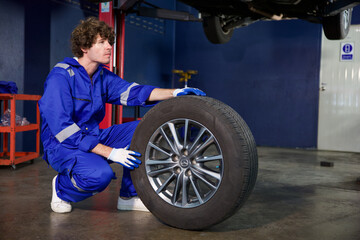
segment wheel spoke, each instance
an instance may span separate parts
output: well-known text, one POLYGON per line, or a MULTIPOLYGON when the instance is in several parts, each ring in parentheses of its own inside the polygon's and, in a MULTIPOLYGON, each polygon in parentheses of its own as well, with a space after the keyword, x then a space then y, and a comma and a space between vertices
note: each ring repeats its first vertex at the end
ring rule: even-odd
POLYGON ((157 160, 159 159, 153 160, 148 160, 144 163, 148 166, 157 165, 174 165, 177 163, 173 162, 169 157, 169 159, 163 160, 157 160))
POLYGON ((173 123, 169 123, 167 124, 171 132, 174 139, 175 145, 178 151, 176 152, 180 153, 179 152, 182 148, 182 146, 179 141, 177 132, 175 128, 175 125, 173 123))
POLYGON ((218 180, 221 180, 221 175, 219 173, 209 170, 202 168, 198 166, 193 166, 193 168, 194 168, 200 172, 200 173, 205 174, 209 176, 218 180))
POLYGON ((185 127, 184 132, 184 145, 182 146, 186 147, 187 143, 188 130, 189 120, 187 119, 185 120, 185 124, 184 129, 185 127))
POLYGON ((154 177, 155 177, 164 173, 168 172, 172 172, 172 171, 174 167, 172 166, 164 168, 161 169, 158 169, 153 171, 149 171, 147 174, 149 175, 147 176, 154 177))
POLYGON ((188 202, 188 177, 183 174, 182 185, 182 206, 184 207, 188 202))
POLYGON ((214 161, 218 160, 222 160, 223 156, 221 155, 218 155, 214 156, 209 156, 198 158, 195 160, 199 163, 214 161))
POLYGON ((165 181, 166 182, 162 184, 156 191, 157 195, 158 194, 165 190, 167 187, 171 182, 175 176, 175 173, 174 173, 165 181))
POLYGON ((192 151, 195 146, 197 146, 197 142, 199 141, 201 137, 204 133, 206 130, 207 129, 202 127, 198 134, 196 139, 193 143, 189 149, 190 153, 192 151))
POLYGON ((204 202, 199 192, 197 187, 192 178, 190 178, 190 182, 191 182, 193 188, 198 200, 199 200, 200 204, 202 204, 204 202))
POLYGON ((172 156, 172 154, 167 152, 159 147, 150 142, 149 141, 149 145, 153 148, 161 152, 170 157, 172 156))
POLYGON ((177 176, 174 190, 173 195, 171 201, 173 205, 174 203, 174 206, 177 201, 178 195, 179 194, 183 175, 182 173, 177 176))
POLYGON ((212 136, 210 137, 206 140, 207 141, 197 147, 193 152, 190 152, 189 156, 190 158, 197 155, 199 153, 204 150, 211 144, 214 142, 214 137, 212 136))
POLYGON ((165 132, 161 126, 160 131, 162 135, 165 139, 167 143, 175 154, 179 155, 178 148, 175 148, 174 144, 172 143, 165 132))
POLYGON ((215 186, 207 180, 202 176, 195 171, 192 171, 192 175, 193 174, 199 179, 212 189, 215 190, 216 188, 216 186, 215 186))

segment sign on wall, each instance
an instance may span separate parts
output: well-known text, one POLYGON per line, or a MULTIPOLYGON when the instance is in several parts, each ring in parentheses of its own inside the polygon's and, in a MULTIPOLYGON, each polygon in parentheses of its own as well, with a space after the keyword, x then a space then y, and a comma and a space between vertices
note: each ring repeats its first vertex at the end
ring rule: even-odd
POLYGON ((101 4, 101 12, 103 13, 110 12, 110 3, 108 2, 104 2, 102 3, 101 4))
POLYGON ((354 59, 354 43, 352 42, 342 42, 341 44, 341 48, 340 61, 353 61, 354 59))

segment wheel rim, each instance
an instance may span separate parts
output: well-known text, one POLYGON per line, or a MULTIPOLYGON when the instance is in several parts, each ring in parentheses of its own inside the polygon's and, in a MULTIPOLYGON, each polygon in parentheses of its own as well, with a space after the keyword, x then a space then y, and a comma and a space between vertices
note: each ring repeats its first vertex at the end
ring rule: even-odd
POLYGON ((205 203, 212 198, 220 186, 223 175, 223 168, 224 162, 220 146, 211 131, 201 124, 190 119, 175 119, 165 123, 156 130, 151 137, 148 143, 145 155, 145 166, 148 179, 156 193, 159 196, 168 203, 174 206, 184 208, 190 208, 199 206, 205 203))
POLYGON ((227 35, 231 33, 231 30, 227 30, 224 28, 226 24, 225 20, 220 17, 219 18, 219 23, 221 27, 222 31, 224 35, 227 35))
POLYGON ((348 29, 348 28, 350 24, 350 10, 344 10, 343 12, 344 28, 344 29, 348 29))

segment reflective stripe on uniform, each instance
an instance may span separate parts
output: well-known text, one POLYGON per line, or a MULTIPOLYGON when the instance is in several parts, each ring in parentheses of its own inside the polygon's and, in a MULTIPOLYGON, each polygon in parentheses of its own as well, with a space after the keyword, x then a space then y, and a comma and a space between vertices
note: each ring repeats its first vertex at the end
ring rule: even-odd
POLYGON ((122 105, 127 105, 128 97, 129 99, 130 90, 135 86, 140 85, 136 83, 134 83, 130 85, 125 92, 123 92, 120 96, 120 101, 122 105))
POLYGON ((59 67, 64 69, 68 69, 67 72, 69 73, 70 77, 74 76, 75 75, 73 70, 71 69, 73 68, 69 68, 70 66, 70 65, 63 63, 58 63, 54 66, 57 67, 59 67))
POLYGON ((77 184, 74 178, 72 177, 71 176, 71 181, 73 185, 78 191, 82 192, 86 192, 86 191, 77 186, 77 184))
POLYGON ((57 67, 59 67, 65 69, 67 69, 70 65, 63 63, 58 63, 54 66, 57 67))
POLYGON ((75 75, 73 70, 71 68, 67 70, 70 76, 71 77, 75 75))
POLYGON ((57 140, 61 143, 62 142, 75 133, 81 130, 78 126, 78 125, 74 123, 74 124, 71 125, 64 129, 55 136, 57 140))

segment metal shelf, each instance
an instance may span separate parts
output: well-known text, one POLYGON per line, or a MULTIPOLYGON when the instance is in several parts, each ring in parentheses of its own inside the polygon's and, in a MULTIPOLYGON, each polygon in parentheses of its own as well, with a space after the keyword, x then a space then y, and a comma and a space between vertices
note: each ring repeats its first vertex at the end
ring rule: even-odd
POLYGON ((37 158, 40 154, 40 114, 37 102, 36 107, 36 122, 25 126, 16 126, 16 101, 21 100, 25 101, 27 100, 39 102, 41 95, 11 94, 0 94, 0 100, 4 100, 4 113, 9 107, 9 101, 10 103, 10 126, 0 126, 0 131, 3 135, 3 148, 1 153, 0 151, 0 165, 11 165, 15 169, 17 164, 37 158), (16 144, 16 140, 15 136, 17 132, 31 131, 36 130, 36 152, 16 152, 15 149, 16 144), (10 136, 10 149, 8 148, 9 142, 9 134, 10 136))

